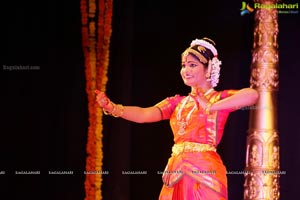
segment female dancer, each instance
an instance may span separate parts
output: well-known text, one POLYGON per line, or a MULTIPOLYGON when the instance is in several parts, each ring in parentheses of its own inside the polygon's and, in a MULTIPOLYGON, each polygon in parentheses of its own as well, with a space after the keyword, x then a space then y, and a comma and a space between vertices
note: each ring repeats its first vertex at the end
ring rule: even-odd
POLYGON ((105 113, 117 117, 121 117, 127 120, 139 123, 152 122, 169 119, 174 137, 174 145, 172 148, 172 154, 168 161, 166 168, 163 174, 163 180, 164 184, 161 191, 159 200, 227 200, 227 186, 226 169, 216 149, 222 137, 225 124, 229 113, 239 108, 255 104, 258 98, 258 94, 254 89, 246 88, 239 90, 227 90, 219 91, 213 90, 219 80, 221 62, 217 58, 218 54, 213 41, 207 38, 193 40, 191 44, 182 54, 182 67, 180 72, 183 80, 186 85, 191 87, 191 92, 185 96, 176 95, 172 97, 169 97, 151 107, 144 108, 136 106, 125 106, 113 103, 103 92, 96 91, 97 95, 96 100, 105 113))

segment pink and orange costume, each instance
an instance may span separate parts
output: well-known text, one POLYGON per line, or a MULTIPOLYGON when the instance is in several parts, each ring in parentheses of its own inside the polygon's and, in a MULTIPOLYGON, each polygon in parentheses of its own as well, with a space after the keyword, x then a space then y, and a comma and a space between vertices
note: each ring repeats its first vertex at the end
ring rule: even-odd
MULTIPOLYGON (((228 115, 232 110, 225 110, 213 111, 208 114, 194 101, 192 96, 181 96, 178 95, 168 98, 155 105, 161 110, 162 118, 170 120, 170 124, 174 135, 174 140, 175 144, 172 148, 172 154, 164 171, 162 179, 164 184, 159 197, 159 200, 227 200, 227 186, 226 169, 220 157, 216 151, 217 146, 222 138, 224 128, 228 115)), ((232 90, 225 90, 220 92, 213 91, 206 96, 212 104, 231 95, 236 91, 232 90)))

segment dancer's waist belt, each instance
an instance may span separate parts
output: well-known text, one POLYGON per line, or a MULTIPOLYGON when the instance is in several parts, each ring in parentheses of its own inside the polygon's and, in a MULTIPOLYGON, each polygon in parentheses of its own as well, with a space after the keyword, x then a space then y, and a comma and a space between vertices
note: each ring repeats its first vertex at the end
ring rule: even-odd
POLYGON ((192 142, 184 142, 182 143, 174 144, 172 148, 172 156, 176 156, 180 154, 180 153, 187 152, 201 152, 212 151, 216 151, 216 147, 213 146, 208 144, 203 144, 192 142))

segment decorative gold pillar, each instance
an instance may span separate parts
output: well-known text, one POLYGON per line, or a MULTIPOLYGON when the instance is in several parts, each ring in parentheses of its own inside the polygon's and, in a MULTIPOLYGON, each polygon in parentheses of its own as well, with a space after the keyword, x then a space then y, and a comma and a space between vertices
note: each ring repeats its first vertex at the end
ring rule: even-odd
MULTIPOLYGON (((247 140, 247 144, 244 192, 244 200, 278 200, 280 195, 279 188, 280 167, 279 158, 279 140, 277 122, 277 96, 279 79, 278 52, 278 47, 277 38, 278 32, 277 9, 273 8, 269 9, 260 8, 256 8, 255 16, 254 37, 252 56, 251 73, 251 77, 250 81, 251 87, 258 91, 260 96, 256 105, 250 112, 250 119, 247 140)), ((276 4, 278 0, 253 0, 256 5, 276 4)))

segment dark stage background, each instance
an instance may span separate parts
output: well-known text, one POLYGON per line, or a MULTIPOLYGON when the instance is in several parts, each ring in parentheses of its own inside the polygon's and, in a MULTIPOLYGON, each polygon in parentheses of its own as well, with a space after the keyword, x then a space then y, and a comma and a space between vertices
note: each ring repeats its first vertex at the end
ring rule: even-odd
MULTIPOLYGON (((1 89, 0 196, 9 195, 4 199, 36 199, 75 200, 84 199, 85 148, 87 137, 88 118, 83 57, 81 42, 81 21, 79 1, 55 0, 51 1, 11 1, 1 6, 3 15, 2 21, 1 89), (37 70, 7 70, 6 65, 37 66, 37 70), (48 171, 56 170, 73 171, 73 175, 49 175, 48 171), (17 175, 14 171, 40 171, 41 175, 17 175)), ((240 17, 241 1, 188 1, 184 2, 152 0, 114 0, 114 6, 110 61, 108 77, 107 93, 113 101, 127 105, 151 106, 168 96, 179 94, 186 95, 190 89, 183 85, 179 75, 180 65, 180 55, 193 39, 207 36, 215 39, 222 62, 221 77, 217 90, 232 88, 237 89, 249 86, 252 41, 253 33, 253 13, 240 17)), ((119 119, 104 117, 104 170, 109 171, 109 175, 104 175, 103 186, 104 200, 157 200, 162 184, 161 175, 156 172, 163 170, 171 152, 172 134, 167 121, 151 124, 135 124, 119 119), (122 175, 122 171, 147 171, 147 175, 122 175)), ((299 14, 279 14, 280 73, 280 90, 278 94, 281 170, 286 171, 286 175, 281 175, 281 199, 294 199, 298 194, 300 139, 298 94, 299 90, 299 14)), ((249 112, 244 109, 231 114, 226 127, 223 139, 218 150, 222 157, 228 171, 242 171, 245 163, 245 146, 249 112)), ((243 199, 243 175, 228 175, 229 191, 229 199, 243 199)))

